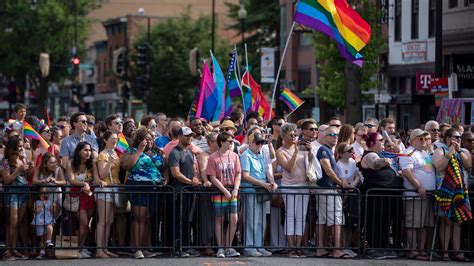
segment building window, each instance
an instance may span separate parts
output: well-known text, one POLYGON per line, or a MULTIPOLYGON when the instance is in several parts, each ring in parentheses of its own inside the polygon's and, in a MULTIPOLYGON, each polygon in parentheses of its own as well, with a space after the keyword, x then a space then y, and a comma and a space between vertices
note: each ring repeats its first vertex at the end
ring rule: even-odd
POLYGON ((397 95, 399 92, 399 88, 400 84, 399 79, 398 77, 392 77, 390 80, 390 86, 389 90, 391 95, 397 95))
POLYGON ((428 33, 429 31, 429 37, 433 37, 435 36, 436 28, 436 0, 429 0, 429 25, 428 23, 429 28, 428 33))
POLYGON ((311 35, 303 33, 299 33, 299 47, 303 48, 305 47, 309 47, 313 44, 312 43, 311 35))
POLYGON ((395 0, 395 9, 394 28, 394 37, 395 41, 401 41, 401 6, 401 0, 395 0))
POLYGON ((449 0, 448 8, 457 8, 458 4, 458 0, 449 0))
POLYGON ((474 5, 474 0, 464 0, 464 6, 467 6, 474 5))
POLYGON ((411 25, 411 38, 414 39, 418 39, 419 35, 419 0, 412 0, 412 7, 411 20, 412 18, 411 25))
POLYGON ((311 70, 309 69, 305 69, 303 70, 299 70, 298 73, 298 90, 301 91, 302 91, 307 88, 311 85, 311 70))

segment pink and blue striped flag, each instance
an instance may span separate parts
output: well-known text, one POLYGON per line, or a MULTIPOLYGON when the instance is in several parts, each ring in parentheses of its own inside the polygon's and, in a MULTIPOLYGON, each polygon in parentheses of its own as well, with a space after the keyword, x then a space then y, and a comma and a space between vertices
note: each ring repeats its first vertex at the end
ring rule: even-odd
POLYGON ((205 120, 210 121, 213 119, 215 111, 217 108, 219 95, 217 94, 216 85, 213 78, 211 73, 207 64, 203 64, 203 70, 200 84, 198 100, 197 101, 197 107, 195 117, 207 119, 205 120))

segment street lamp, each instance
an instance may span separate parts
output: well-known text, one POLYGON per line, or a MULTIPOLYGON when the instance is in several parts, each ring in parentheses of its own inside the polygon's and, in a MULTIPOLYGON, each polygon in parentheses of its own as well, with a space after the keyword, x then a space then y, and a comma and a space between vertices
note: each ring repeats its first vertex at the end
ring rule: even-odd
POLYGON ((245 20, 247 16, 247 12, 242 3, 238 12, 238 16, 241 22, 241 27, 242 41, 242 45, 243 51, 245 46, 244 45, 245 39, 244 35, 245 29, 245 20))

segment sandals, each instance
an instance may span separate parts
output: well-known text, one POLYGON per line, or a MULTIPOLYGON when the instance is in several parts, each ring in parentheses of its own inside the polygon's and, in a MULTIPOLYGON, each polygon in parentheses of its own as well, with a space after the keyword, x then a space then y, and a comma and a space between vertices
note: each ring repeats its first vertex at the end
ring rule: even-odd
POLYGON ((106 255, 107 254, 110 258, 117 258, 120 256, 110 251, 106 250, 104 251, 106 255))
POLYGON ((458 253, 454 255, 451 258, 451 260, 459 262, 470 262, 470 259, 466 257, 465 257, 463 253, 458 253))

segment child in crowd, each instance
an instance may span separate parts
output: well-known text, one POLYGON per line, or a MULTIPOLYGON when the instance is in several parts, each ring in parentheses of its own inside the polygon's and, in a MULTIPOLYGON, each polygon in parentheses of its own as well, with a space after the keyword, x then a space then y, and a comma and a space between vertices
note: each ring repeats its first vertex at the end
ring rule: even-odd
POLYGON ((56 208, 56 202, 48 200, 48 189, 45 187, 41 189, 41 190, 35 203, 35 215, 32 223, 35 227, 37 236, 42 238, 40 244, 42 248, 37 259, 41 259, 45 258, 45 254, 44 245, 48 248, 54 247, 52 240, 53 229, 55 221, 54 216, 56 208))

